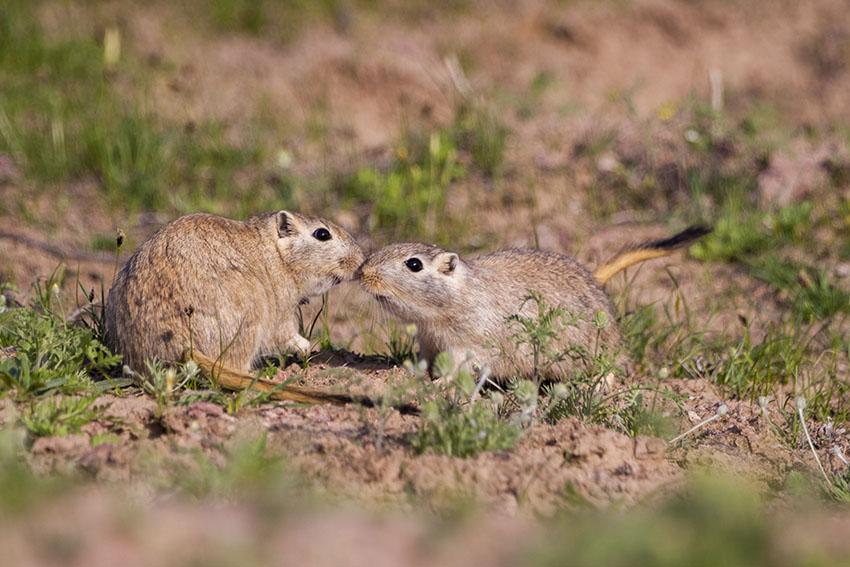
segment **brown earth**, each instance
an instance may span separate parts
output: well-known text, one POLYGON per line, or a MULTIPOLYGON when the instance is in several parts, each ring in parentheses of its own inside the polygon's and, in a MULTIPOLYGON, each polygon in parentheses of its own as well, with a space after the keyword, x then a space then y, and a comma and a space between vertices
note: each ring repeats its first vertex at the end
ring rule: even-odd
MULTIPOLYGON (((199 451, 223 466, 233 444, 267 432, 270 454, 284 454, 292 467, 327 490, 368 507, 382 502, 404 507, 413 501, 441 513, 461 496, 502 515, 551 515, 565 504, 566 490, 574 489, 593 505, 603 507, 613 502, 627 506, 671 495, 683 481, 688 469, 714 468, 729 472, 764 492, 783 483, 790 470, 808 471, 815 466, 810 452, 793 452, 775 434, 759 408, 742 401, 728 401, 718 397, 717 388, 701 378, 670 383, 678 393, 687 396, 682 407, 688 419, 680 419, 682 430, 713 416, 721 403, 726 403, 729 413, 673 447, 654 437, 631 438, 623 433, 567 418, 554 425, 538 423, 526 430, 515 450, 482 453, 466 459, 415 453, 404 437, 418 429, 421 417, 390 410, 328 406, 297 407, 285 404, 265 404, 257 408, 243 407, 236 416, 228 415, 221 406, 208 402, 169 406, 159 415, 156 402, 146 395, 102 396, 97 403, 104 406, 103 418, 84 427, 82 434, 35 439, 28 457, 34 470, 44 473, 80 469, 93 478, 111 483, 130 481, 145 490, 156 488, 156 481, 147 475, 161 463, 199 451), (91 437, 111 431, 121 439, 91 447, 91 437)), ((280 379, 300 377, 299 385, 379 396, 387 385, 404 378, 405 370, 389 366, 380 358, 338 353, 319 354, 306 370, 294 364, 278 373, 280 379)), ((842 440, 826 436, 820 456, 829 470, 844 469, 827 447, 842 440)))

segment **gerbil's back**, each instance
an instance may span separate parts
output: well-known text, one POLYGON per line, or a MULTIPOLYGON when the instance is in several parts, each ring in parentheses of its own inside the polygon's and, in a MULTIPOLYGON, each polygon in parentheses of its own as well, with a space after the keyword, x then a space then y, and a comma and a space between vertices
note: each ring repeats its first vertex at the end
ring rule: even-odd
POLYGON ((577 261, 562 254, 526 249, 514 249, 497 252, 477 258, 470 262, 476 275, 495 295, 507 298, 523 298, 531 290, 541 293, 551 308, 559 305, 575 313, 587 313, 593 315, 596 311, 603 310, 613 317, 613 310, 609 299, 588 270, 577 261))
MULTIPOLYGON (((257 267, 251 257, 251 238, 244 223, 204 214, 182 217, 165 226, 141 246, 120 272, 107 298, 106 315, 107 331, 110 347, 125 355, 125 362, 138 370, 144 358, 154 355, 164 360, 176 359, 188 343, 189 325, 186 309, 198 310, 193 316, 202 316, 201 309, 216 304, 215 296, 224 294, 233 286, 227 284, 241 273, 255 272, 257 267)), ((251 289, 243 289, 244 297, 252 297, 251 289)))
MULTIPOLYGON (((518 313, 530 291, 538 292, 548 308, 562 308, 576 317, 559 332, 557 349, 566 349, 576 345, 591 347, 597 344, 611 353, 620 353, 621 339, 611 301, 589 271, 577 261, 561 254, 532 250, 520 249, 499 252, 478 258, 470 262, 481 290, 490 298, 489 308, 503 317, 518 313), (599 332, 592 323, 592 319, 600 311, 607 313, 611 324, 599 332)), ((496 346, 506 355, 493 357, 486 361, 492 366, 493 377, 508 378, 519 373, 529 374, 533 371, 531 350, 528 344, 518 344, 512 335, 517 329, 503 321, 489 330, 496 346)), ((546 378, 562 380, 574 370, 574 361, 569 356, 546 372, 546 378)), ((526 317, 537 317, 538 307, 532 300, 524 303, 521 313, 526 317)))

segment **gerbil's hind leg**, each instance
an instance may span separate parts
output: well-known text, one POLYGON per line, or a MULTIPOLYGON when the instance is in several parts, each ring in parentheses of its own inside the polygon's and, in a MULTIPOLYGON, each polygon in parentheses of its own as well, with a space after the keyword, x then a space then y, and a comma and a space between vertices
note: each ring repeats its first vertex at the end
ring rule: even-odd
MULTIPOLYGON (((199 351, 231 368, 246 372, 250 371, 253 362, 258 352, 258 336, 255 326, 242 325, 240 321, 232 320, 222 321, 219 317, 207 315, 201 316, 196 313, 192 323, 193 328, 191 345, 193 350, 199 351)), ((190 341, 186 341, 187 347, 190 341)))
POLYGON ((277 339, 272 346, 282 348, 286 350, 302 356, 310 355, 311 349, 311 342, 300 334, 294 320, 282 324, 277 333, 277 339))
POLYGON ((311 342, 296 332, 283 346, 285 348, 291 350, 300 355, 308 355, 311 351, 311 342))

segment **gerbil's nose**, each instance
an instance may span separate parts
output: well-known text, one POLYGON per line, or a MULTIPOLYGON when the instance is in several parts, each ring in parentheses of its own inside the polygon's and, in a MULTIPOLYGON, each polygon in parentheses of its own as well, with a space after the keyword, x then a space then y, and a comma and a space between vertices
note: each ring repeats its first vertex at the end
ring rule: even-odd
POLYGON ((367 276, 373 271, 367 265, 365 258, 361 263, 355 271, 354 278, 357 279, 362 279, 367 276))
POLYGON ((357 271, 355 277, 366 290, 372 292, 378 285, 381 279, 378 272, 375 270, 373 266, 368 265, 368 263, 364 263, 357 271))
POLYGON ((356 271, 358 279, 370 274, 375 273, 374 264, 371 260, 372 260, 372 255, 365 251, 361 251, 360 260, 359 265, 356 271))
POLYGON ((365 255, 362 251, 358 251, 358 252, 355 257, 355 261, 358 266, 358 271, 360 271, 365 263, 367 259, 365 255))

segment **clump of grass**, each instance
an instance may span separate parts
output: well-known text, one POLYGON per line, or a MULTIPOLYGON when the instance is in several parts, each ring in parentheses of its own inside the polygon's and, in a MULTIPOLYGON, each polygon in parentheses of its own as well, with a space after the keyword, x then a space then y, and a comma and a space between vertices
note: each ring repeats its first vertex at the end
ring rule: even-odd
POLYGON ((115 90, 114 84, 124 81, 146 83, 149 71, 130 50, 116 52, 114 46, 120 42, 121 27, 109 27, 102 47, 94 38, 69 32, 60 40, 49 40, 39 24, 34 4, 25 0, 5 1, 0 19, 0 80, 4 85, 4 98, 0 113, 0 152, 8 153, 38 190, 51 190, 58 184, 94 181, 107 198, 105 203, 132 211, 140 209, 170 209, 179 213, 201 209, 245 215, 247 211, 288 206, 273 183, 264 184, 264 174, 243 175, 250 166, 262 170, 263 153, 249 141, 234 143, 227 141, 223 127, 213 122, 170 124, 146 109, 144 98, 129 98, 115 90), (235 190, 245 199, 233 199, 235 190))
POLYGON ((92 329, 70 325, 55 313, 32 307, 24 307, 0 312, 0 346, 15 346, 14 354, 0 362, 0 391, 14 390, 16 399, 21 400, 53 393, 71 394, 91 391, 94 386, 91 377, 93 373, 111 386, 110 372, 119 362, 122 357, 113 354, 95 338, 92 329))
POLYGON ((682 396, 678 396, 669 390, 658 386, 646 386, 638 384, 632 384, 624 391, 615 392, 612 398, 614 410, 609 422, 611 426, 621 430, 632 438, 641 435, 650 435, 662 438, 668 437, 676 431, 676 424, 667 412, 671 406, 681 413, 681 406, 682 396))
POLYGON ((799 243, 804 240, 804 235, 808 234, 812 223, 813 204, 809 202, 783 207, 771 212, 755 210, 733 199, 723 206, 714 224, 713 231, 691 247, 690 251, 693 256, 702 260, 718 260, 730 262, 738 261, 747 264, 755 262, 759 256, 770 250, 775 250, 785 244, 799 243))
POLYGON ((533 397, 524 394, 525 386, 513 385, 510 389, 514 406, 520 410, 512 419, 507 419, 507 399, 501 392, 493 392, 485 397, 478 396, 489 375, 489 369, 483 369, 477 384, 465 365, 466 361, 457 365, 447 353, 441 353, 432 366, 433 375, 441 379, 435 383, 428 383, 425 374, 427 363, 422 360, 416 367, 411 363, 405 364, 418 378, 417 396, 422 410, 422 418, 418 431, 408 436, 407 440, 417 453, 431 452, 450 456, 469 457, 488 450, 510 450, 520 438, 527 420, 520 418, 531 414, 536 408, 536 387, 533 397))
MULTIPOLYGON (((451 224, 446 208, 446 198, 450 184, 464 173, 458 161, 458 149, 446 131, 439 131, 431 134, 424 149, 413 146, 402 146, 397 152, 397 156, 387 173, 371 168, 364 168, 341 187, 343 202, 349 206, 359 203, 371 203, 372 208, 369 220, 370 229, 382 230, 394 238, 426 235, 439 237, 451 224)), ((445 239, 448 233, 440 238, 445 239)))
POLYGON ((731 261, 741 260, 751 255, 759 254, 771 247, 771 238, 761 228, 759 215, 740 213, 730 210, 714 221, 713 232, 702 239, 691 247, 690 252, 696 259, 731 261))
POLYGON ((147 394, 153 397, 157 403, 157 417, 161 416, 167 408, 175 401, 178 391, 189 384, 196 386, 201 377, 198 365, 194 361, 190 361, 183 365, 167 365, 158 360, 147 360, 145 372, 138 373, 125 366, 124 374, 131 378, 134 384, 139 387, 147 394))
POLYGON ((549 307, 545 302, 539 292, 531 290, 523 299, 519 308, 520 312, 529 302, 534 302, 537 307, 537 313, 532 316, 525 316, 518 313, 507 317, 505 323, 514 332, 508 337, 518 349, 526 345, 530 347, 532 358, 532 380, 539 385, 541 376, 565 359, 569 353, 557 350, 557 340, 567 326, 576 326, 577 317, 560 307, 549 307))
POLYGON ((776 288, 787 292, 790 296, 791 309, 794 316, 801 324, 811 324, 817 321, 828 319, 840 313, 850 312, 850 294, 833 284, 827 277, 824 270, 801 265, 797 263, 783 260, 775 256, 768 256, 758 265, 752 266, 751 271, 753 276, 772 285, 776 288))
POLYGON ((97 418, 100 410, 92 407, 98 396, 86 396, 82 397, 58 395, 42 399, 34 400, 23 411, 20 417, 21 422, 34 436, 66 436, 71 433, 78 433, 83 426, 97 418))
POLYGON ((398 326, 393 325, 390 321, 387 332, 388 338, 387 347, 389 350, 389 357, 391 362, 397 365, 401 365, 410 360, 414 365, 418 365, 418 357, 416 351, 416 339, 417 329, 415 324, 407 324, 403 329, 398 326))
POLYGON ((451 400, 443 395, 424 403, 422 410, 422 422, 418 431, 407 438, 417 453, 432 452, 449 456, 468 457, 489 450, 508 450, 514 447, 522 432, 520 425, 502 418, 500 414, 503 397, 497 394, 490 396, 486 399, 473 399, 472 394, 475 390, 475 383, 468 371, 460 370, 455 380, 455 393, 451 400))
POLYGON ((498 178, 501 174, 504 161, 504 152, 509 131, 501 122, 495 112, 491 107, 480 102, 476 103, 467 100, 460 108, 454 129, 457 142, 459 147, 468 151, 476 168, 489 178, 498 178))
POLYGON ((492 405, 484 402, 473 403, 467 407, 454 406, 445 399, 430 401, 423 409, 423 424, 417 433, 408 437, 412 447, 419 453, 431 452, 448 456, 469 457, 488 450, 508 450, 513 448, 520 436, 522 430, 500 418, 492 405))
POLYGON ((592 345, 571 345, 567 348, 558 348, 558 339, 567 327, 577 325, 580 320, 587 320, 559 307, 549 307, 538 292, 531 291, 524 299, 524 304, 533 301, 537 308, 533 316, 515 314, 506 318, 506 324, 515 330, 510 337, 517 349, 529 348, 533 367, 531 380, 536 392, 542 376, 549 374, 563 361, 569 359, 573 362, 573 373, 563 376, 564 381, 543 388, 549 401, 545 411, 545 419, 553 424, 569 416, 596 423, 604 423, 624 429, 633 434, 644 431, 644 425, 661 422, 654 413, 644 408, 642 392, 635 390, 611 392, 612 380, 623 372, 618 363, 619 352, 610 352, 601 340, 602 332, 612 324, 604 310, 599 312, 589 321, 597 333, 592 345), (620 402, 625 402, 621 409, 620 402))

